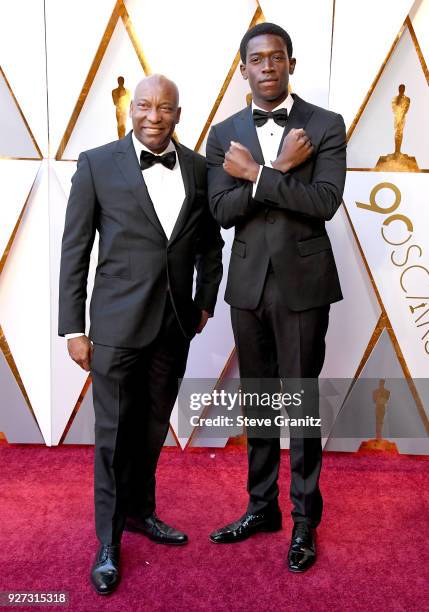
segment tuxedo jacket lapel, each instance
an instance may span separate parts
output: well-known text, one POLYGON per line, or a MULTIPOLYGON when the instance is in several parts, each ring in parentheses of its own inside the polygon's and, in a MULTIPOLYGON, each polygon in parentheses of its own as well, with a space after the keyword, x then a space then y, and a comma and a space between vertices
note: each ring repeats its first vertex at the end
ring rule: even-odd
POLYGON ((234 124, 238 137, 238 142, 240 143, 249 149, 255 161, 259 164, 264 165, 264 159, 257 134, 253 119, 251 106, 248 106, 238 115, 234 117, 234 124))
MULTIPOLYGON (((234 117, 234 124, 238 137, 238 141, 249 149, 253 157, 258 164, 264 164, 264 159, 257 134, 253 119, 251 106, 248 106, 238 115, 234 117)), ((283 132, 278 151, 278 154, 281 150, 284 139, 292 128, 304 128, 313 112, 312 107, 295 94, 292 94, 294 101, 287 123, 283 132)))
POLYGON ((304 128, 313 112, 313 108, 296 94, 292 94, 294 101, 293 105, 284 130, 282 136, 277 154, 278 155, 282 148, 284 139, 291 129, 296 128, 304 128))
POLYGON ((173 140, 177 153, 184 185, 185 193, 185 198, 181 208, 168 243, 170 244, 177 238, 185 224, 186 221, 191 210, 194 199, 195 184, 194 167, 194 163, 191 157, 185 149, 180 144, 173 140))
POLYGON ((163 237, 167 238, 157 215, 145 183, 132 140, 131 131, 125 138, 118 141, 117 149, 114 155, 115 161, 138 203, 142 208, 148 218, 163 237))

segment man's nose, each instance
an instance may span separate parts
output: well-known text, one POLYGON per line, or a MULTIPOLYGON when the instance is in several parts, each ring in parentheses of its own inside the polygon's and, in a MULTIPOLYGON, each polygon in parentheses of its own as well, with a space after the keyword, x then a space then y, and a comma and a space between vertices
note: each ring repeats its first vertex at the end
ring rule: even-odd
POLYGON ((265 72, 272 72, 274 69, 273 63, 271 59, 269 58, 267 58, 263 60, 262 65, 262 71, 265 72))
POLYGON ((148 120, 153 123, 156 123, 160 121, 160 114, 157 108, 151 108, 147 116, 148 120))

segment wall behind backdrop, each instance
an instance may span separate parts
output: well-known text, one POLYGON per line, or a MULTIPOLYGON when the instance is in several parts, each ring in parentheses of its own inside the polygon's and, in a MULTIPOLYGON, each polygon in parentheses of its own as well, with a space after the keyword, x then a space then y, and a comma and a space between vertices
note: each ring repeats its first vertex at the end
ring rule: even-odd
MULTIPOLYGON (((328 395, 333 412, 375 426, 375 407, 371 396, 366 403, 355 392, 361 380, 369 378, 407 378, 400 397, 390 397, 388 408, 411 434, 395 441, 400 452, 429 454, 429 396, 422 382, 429 372, 429 128, 427 113, 429 98, 429 0, 361 0, 360 4, 342 0, 216 0, 165 0, 162 5, 144 0, 20 0, 1 1, 0 10, 0 430, 9 442, 93 443, 91 379, 69 359, 64 338, 57 337, 57 312, 60 247, 67 199, 79 152, 118 138, 117 111, 112 96, 121 75, 129 92, 144 75, 160 71, 178 83, 183 117, 176 131, 180 141, 204 154, 209 127, 245 106, 249 90, 239 71, 238 43, 247 29, 259 21, 274 21, 291 33, 297 65, 290 87, 306 100, 343 114, 348 132, 348 173, 343 206, 328 225, 345 298, 332 306, 323 377, 342 379, 328 395), (397 135, 403 129, 401 148, 395 151, 395 115, 397 135), (399 84, 406 85, 403 97, 397 98, 399 84)), ((238 375, 228 308, 223 301, 224 278, 214 319, 192 343, 186 376, 193 378, 232 378, 238 375)), ((167 444, 224 446, 228 439, 209 439, 200 428, 187 438, 177 436, 177 408, 174 412, 167 444)), ((324 442, 330 450, 357 450, 362 438, 340 438, 333 433, 324 442)), ((224 267, 228 266, 232 232, 225 232, 224 267)), ((90 292, 97 256, 95 244, 90 274, 90 292)), ((132 126, 125 116, 126 131, 132 126)))

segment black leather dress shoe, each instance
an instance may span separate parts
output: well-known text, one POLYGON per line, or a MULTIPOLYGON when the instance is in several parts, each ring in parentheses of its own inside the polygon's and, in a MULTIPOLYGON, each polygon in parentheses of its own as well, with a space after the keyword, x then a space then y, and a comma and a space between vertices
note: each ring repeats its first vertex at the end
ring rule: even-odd
POLYGON ((213 532, 210 536, 210 540, 214 543, 236 543, 244 540, 259 532, 274 532, 282 529, 282 516, 280 511, 268 513, 264 512, 251 514, 249 513, 244 514, 240 519, 220 529, 213 532))
POLYGON ((304 523, 295 523, 292 533, 292 539, 288 554, 288 567, 290 571, 298 573, 303 572, 310 568, 316 560, 315 530, 309 527, 304 523))
POLYGON ((128 517, 125 524, 125 530, 128 531, 144 534, 152 540, 158 543, 172 545, 185 545, 188 541, 188 536, 184 533, 168 525, 162 521, 154 513, 147 518, 141 519, 128 517))
POLYGON ((119 567, 120 553, 120 544, 116 545, 101 545, 98 550, 91 572, 91 581, 98 594, 105 595, 112 593, 116 588, 120 579, 119 567))

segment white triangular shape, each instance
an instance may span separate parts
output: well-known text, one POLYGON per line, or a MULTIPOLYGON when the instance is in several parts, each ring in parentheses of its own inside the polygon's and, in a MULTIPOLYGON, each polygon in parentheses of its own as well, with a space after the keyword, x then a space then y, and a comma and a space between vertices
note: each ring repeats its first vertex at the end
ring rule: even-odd
POLYGON ((401 451, 404 442, 408 452, 413 446, 413 439, 417 447, 421 444, 421 440, 427 439, 427 434, 417 407, 398 360, 387 330, 384 330, 373 350, 358 380, 354 385, 337 418, 326 446, 326 450, 357 451, 362 441, 376 438, 376 411, 375 394, 381 389, 388 394, 382 428, 382 438, 396 442, 397 449, 401 451))
POLYGON ((50 332, 51 328, 50 311, 48 184, 48 173, 47 162, 43 162, 7 260, 0 278, 0 322, 25 388, 47 444, 51 444, 51 377, 50 332))
POLYGON ((0 236, 0 258, 1 258, 9 241, 29 194, 41 164, 39 161, 32 161, 0 160, 0 183, 2 187, 2 195, 0 209, 1 213, 0 236))
POLYGON ((347 128, 349 128, 366 96, 396 37, 409 11, 414 3, 414 0, 376 0, 362 0, 358 3, 352 3, 348 0, 336 0, 335 5, 329 107, 343 115, 347 128))
POLYGON ((39 159, 40 157, 28 128, 26 125, 17 103, 12 94, 6 81, 4 73, 0 70, 0 157, 30 158, 39 159))
MULTIPOLYGON (((125 80, 124 86, 129 90, 131 95, 136 84, 145 74, 121 19, 117 24, 93 82, 72 132, 62 158, 67 159, 77 159, 81 151, 102 145, 118 138, 116 114, 116 109, 112 99, 112 90, 118 87, 117 78, 122 75, 125 80)), ((131 126, 131 120, 127 118, 127 132, 131 126)))
POLYGON ((392 100, 398 96, 399 85, 405 84, 405 96, 403 100, 409 99, 409 108, 406 113, 401 152, 415 158, 420 169, 429 169, 429 129, 425 129, 429 104, 429 88, 408 29, 406 28, 382 74, 360 118, 348 144, 347 161, 349 168, 375 168, 380 156, 395 152, 394 131, 394 115, 392 109, 392 100))
POLYGON ((11 370, 2 352, 0 350, 0 386, 1 390, 0 411, 0 432, 5 433, 8 443, 32 443, 43 444, 44 442, 38 426, 26 402, 11 370))

